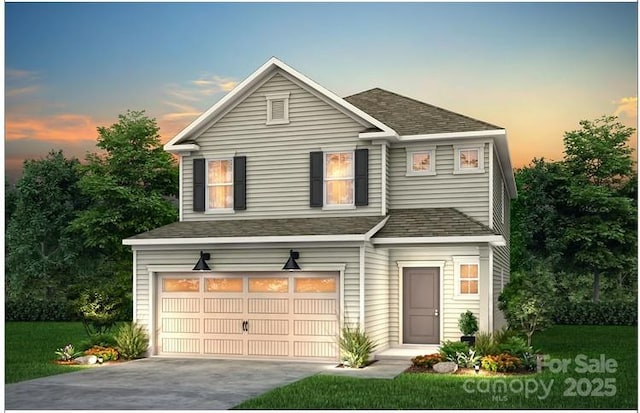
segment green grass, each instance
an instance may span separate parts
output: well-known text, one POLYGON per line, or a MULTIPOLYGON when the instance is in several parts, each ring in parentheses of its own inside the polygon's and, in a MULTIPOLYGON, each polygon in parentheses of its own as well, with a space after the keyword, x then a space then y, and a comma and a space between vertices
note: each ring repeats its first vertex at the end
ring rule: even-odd
MULTIPOLYGON (((553 373, 549 371, 534 375, 502 377, 442 376, 431 374, 403 374, 393 380, 369 379, 317 375, 277 389, 238 405, 235 409, 520 409, 555 409, 559 408, 592 409, 637 408, 637 327, 607 326, 554 326, 547 331, 534 335, 534 347, 555 358, 573 360, 566 373, 553 373), (599 358, 602 353, 609 359, 615 359, 618 364, 616 373, 578 373, 574 357, 582 353, 592 358, 599 358), (615 379, 615 396, 580 396, 577 391, 588 391, 599 379, 615 379), (576 396, 564 395, 570 388, 569 380, 581 381, 582 388, 576 390, 576 396), (507 392, 484 391, 486 385, 506 383, 507 392), (538 385, 538 389, 527 396, 520 390, 519 383, 527 385, 533 390, 534 380, 538 385), (546 398, 540 384, 551 389, 546 398), (466 386, 475 392, 471 393, 464 390, 466 386)), ((606 394, 612 389, 602 388, 602 392, 606 394)))
POLYGON ((10 383, 79 370, 84 367, 55 365, 51 362, 57 358, 54 352, 58 349, 70 343, 77 348, 82 340, 87 338, 86 334, 81 322, 5 322, 5 383, 10 383))

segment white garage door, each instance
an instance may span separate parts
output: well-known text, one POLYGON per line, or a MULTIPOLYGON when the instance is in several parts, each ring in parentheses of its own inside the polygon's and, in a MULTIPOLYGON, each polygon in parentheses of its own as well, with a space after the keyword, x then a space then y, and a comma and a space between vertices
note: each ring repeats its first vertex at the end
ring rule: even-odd
POLYGON ((178 356, 193 355, 224 357, 239 357, 338 360, 338 335, 339 273, 300 272, 292 273, 276 273, 176 274, 163 274, 159 275, 156 328, 157 336, 157 354, 178 356))

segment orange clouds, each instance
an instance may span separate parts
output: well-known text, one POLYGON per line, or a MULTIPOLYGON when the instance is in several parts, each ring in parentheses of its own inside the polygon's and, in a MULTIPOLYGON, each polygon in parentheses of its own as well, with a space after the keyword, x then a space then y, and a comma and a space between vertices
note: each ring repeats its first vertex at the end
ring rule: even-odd
POLYGON ((7 140, 14 140, 30 138, 36 140, 71 142, 81 140, 95 140, 97 136, 97 123, 91 116, 76 114, 61 114, 38 117, 31 117, 7 113, 5 121, 5 131, 7 140))

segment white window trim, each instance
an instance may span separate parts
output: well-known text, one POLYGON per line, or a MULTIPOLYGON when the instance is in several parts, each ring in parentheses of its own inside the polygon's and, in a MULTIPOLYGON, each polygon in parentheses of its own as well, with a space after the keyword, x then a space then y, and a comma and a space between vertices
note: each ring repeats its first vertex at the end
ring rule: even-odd
MULTIPOLYGON (((234 184, 234 164, 233 157, 218 157, 214 158, 208 158, 206 162, 206 205, 207 207, 205 213, 208 214, 228 214, 235 213, 232 199, 232 206, 229 208, 209 208, 209 191, 210 187, 215 186, 223 186, 219 184, 217 185, 209 183, 209 164, 214 161, 230 161, 232 170, 231 174, 231 181, 230 185, 233 192, 234 184)), ((225 184, 223 185, 227 186, 230 184, 225 184)))
POLYGON ((267 118, 266 125, 277 125, 286 124, 290 123, 289 118, 289 102, 290 92, 284 92, 282 93, 274 93, 265 95, 266 100, 267 104, 267 118), (277 100, 284 100, 284 119, 272 119, 272 103, 277 100))
POLYGON ((407 161, 406 176, 436 176, 436 147, 426 147, 418 149, 407 150, 407 161), (425 171, 413 171, 413 155, 420 153, 430 153, 430 166, 429 170, 425 171))
POLYGON ((480 295, 480 279, 481 275, 480 270, 480 256, 453 256, 454 272, 454 299, 461 300, 478 300, 480 295), (478 294, 462 294, 460 291, 460 265, 477 265, 478 269, 478 294))
POLYGON ((355 150, 339 150, 337 151, 329 151, 323 152, 323 210, 350 209, 356 209, 355 202, 355 150), (327 155, 334 154, 339 153, 351 153, 352 162, 351 179, 353 183, 352 186, 352 204, 343 204, 329 205, 327 201, 327 181, 340 180, 345 180, 349 178, 327 178, 327 155))
POLYGON ((476 145, 454 145, 454 174, 469 174, 484 173, 484 144, 480 144, 476 145), (478 168, 460 168, 460 150, 478 150, 478 168))

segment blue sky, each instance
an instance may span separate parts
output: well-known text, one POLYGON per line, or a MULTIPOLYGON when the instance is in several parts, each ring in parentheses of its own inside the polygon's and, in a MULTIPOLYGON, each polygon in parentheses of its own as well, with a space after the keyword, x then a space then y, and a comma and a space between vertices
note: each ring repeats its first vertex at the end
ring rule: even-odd
POLYGON ((637 3, 153 3, 5 3, 5 158, 7 174, 14 176, 23 159, 44 157, 49 149, 59 149, 81 158, 92 149, 97 135, 95 127, 112 124, 126 109, 144 109, 158 120, 164 141, 170 138, 273 55, 342 97, 377 86, 496 124, 507 128, 514 165, 522 166, 535 157, 562 158, 562 133, 578 127, 578 121, 616 113, 627 125, 637 125, 638 54, 637 3))

